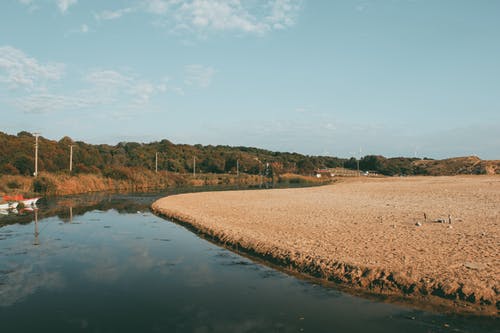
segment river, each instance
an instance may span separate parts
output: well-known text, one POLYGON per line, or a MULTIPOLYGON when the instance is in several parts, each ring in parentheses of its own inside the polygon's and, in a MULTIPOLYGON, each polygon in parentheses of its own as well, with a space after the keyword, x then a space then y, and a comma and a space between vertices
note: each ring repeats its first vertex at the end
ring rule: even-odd
POLYGON ((181 226, 151 214, 149 205, 164 194, 124 195, 116 194, 100 194, 43 200, 36 211, 0 216, 0 327, 3 332, 272 332, 499 332, 498 321, 494 319, 432 313, 405 306, 384 303, 355 296, 292 276, 224 249, 201 238, 181 226))

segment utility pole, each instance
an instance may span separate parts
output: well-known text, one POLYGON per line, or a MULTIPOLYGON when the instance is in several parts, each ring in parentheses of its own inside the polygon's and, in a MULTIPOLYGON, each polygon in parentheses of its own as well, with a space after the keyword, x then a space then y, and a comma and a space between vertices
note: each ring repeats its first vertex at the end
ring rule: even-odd
POLYGON ((156 152, 155 155, 155 171, 157 174, 158 170, 158 152, 156 152))
POLYGON ((72 172, 72 168, 73 154, 73 145, 69 145, 70 149, 70 153, 69 168, 70 173, 72 172))
POLYGON ((193 177, 196 177, 196 158, 197 157, 193 156, 193 177))
POLYGON ((38 139, 40 135, 40 133, 33 133, 33 134, 35 137, 35 166, 34 177, 37 177, 38 173, 38 139))
POLYGON ((359 152, 360 154, 359 153, 359 158, 357 160, 357 168, 358 176, 360 176, 360 167, 359 165, 362 153, 362 150, 360 146, 359 152))
POLYGON ((237 176, 239 176, 239 160, 237 160, 236 170, 237 168, 236 172, 237 170, 237 176))

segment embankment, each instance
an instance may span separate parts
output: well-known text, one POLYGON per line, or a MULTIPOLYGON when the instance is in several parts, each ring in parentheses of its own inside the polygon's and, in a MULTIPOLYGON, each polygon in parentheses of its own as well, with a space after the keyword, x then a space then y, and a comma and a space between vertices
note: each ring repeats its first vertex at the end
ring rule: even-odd
POLYGON ((372 294, 393 296, 417 303, 432 303, 448 311, 498 316, 500 284, 500 260, 498 252, 498 243, 500 239, 500 176, 457 176, 453 177, 416 177, 373 179, 349 179, 330 186, 296 189, 185 194, 160 199, 151 206, 156 213, 186 223, 207 237, 227 246, 265 259, 302 274, 330 281, 372 294))
POLYGON ((30 195, 37 194, 53 196, 54 195, 67 195, 94 192, 110 191, 117 192, 139 192, 155 190, 162 190, 179 187, 193 186, 240 185, 255 185, 261 183, 261 178, 257 175, 242 174, 238 176, 230 174, 200 174, 194 177, 190 174, 186 174, 159 172, 157 173, 141 170, 136 172, 130 171, 126 174, 115 177, 106 177, 100 174, 86 174, 70 175, 63 173, 53 173, 41 172, 37 178, 22 176, 16 176, 6 175, 0 176, 0 195, 9 194, 23 194, 30 195))

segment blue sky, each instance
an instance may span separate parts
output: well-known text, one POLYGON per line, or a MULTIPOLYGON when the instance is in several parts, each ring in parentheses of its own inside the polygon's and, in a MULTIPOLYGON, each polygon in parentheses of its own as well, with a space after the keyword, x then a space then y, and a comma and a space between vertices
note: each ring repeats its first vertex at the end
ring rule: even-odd
POLYGON ((414 0, 359 1, 281 0, 133 0, 125 1, 71 0, 4 0, 0 4, 0 131, 14 134, 22 130, 41 132, 44 137, 58 139, 65 135, 91 143, 116 143, 120 141, 149 142, 166 138, 176 143, 220 144, 254 146, 273 150, 339 156, 375 154, 442 158, 475 154, 486 159, 500 159, 500 1, 414 0))

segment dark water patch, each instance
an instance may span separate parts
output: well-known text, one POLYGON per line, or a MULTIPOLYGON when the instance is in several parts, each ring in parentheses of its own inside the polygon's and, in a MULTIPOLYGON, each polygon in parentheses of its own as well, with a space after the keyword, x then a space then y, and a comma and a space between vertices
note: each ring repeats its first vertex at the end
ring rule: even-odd
POLYGON ((154 238, 153 240, 165 242, 169 242, 172 240, 164 238, 163 239, 155 238, 154 238))

